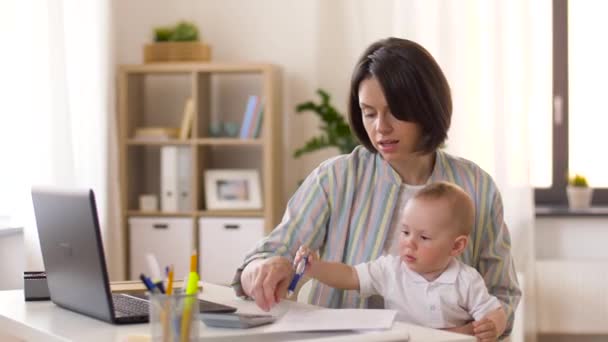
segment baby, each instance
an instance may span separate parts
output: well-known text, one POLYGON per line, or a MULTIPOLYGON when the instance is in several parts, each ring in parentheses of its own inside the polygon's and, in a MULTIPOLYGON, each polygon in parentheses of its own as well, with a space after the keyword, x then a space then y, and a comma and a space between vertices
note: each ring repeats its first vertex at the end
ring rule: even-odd
POLYGON ((473 333, 480 341, 494 341, 503 333, 506 323, 506 314, 497 298, 489 294, 483 279, 477 270, 455 259, 466 249, 474 219, 474 206, 470 197, 458 186, 445 182, 437 182, 424 187, 403 207, 400 224, 399 256, 385 255, 375 260, 354 266, 321 260, 305 246, 300 247, 294 260, 295 265, 307 255, 306 275, 332 287, 359 291, 363 297, 378 294, 384 297, 385 308, 398 310, 398 319, 424 326, 462 332, 466 324, 472 320, 473 333))

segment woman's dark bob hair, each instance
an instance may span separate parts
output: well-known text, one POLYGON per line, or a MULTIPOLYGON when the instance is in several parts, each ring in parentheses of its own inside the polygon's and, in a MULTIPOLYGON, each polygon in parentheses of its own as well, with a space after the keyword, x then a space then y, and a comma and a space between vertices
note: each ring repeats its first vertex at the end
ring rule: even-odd
POLYGON ((393 116, 400 120, 418 123, 422 129, 422 138, 416 150, 423 153, 434 152, 446 139, 451 120, 452 108, 452 103, 449 85, 440 67, 428 51, 418 44, 409 40, 391 37, 376 42, 370 45, 361 56, 353 72, 351 83, 349 106, 349 120, 351 128, 360 142, 372 152, 377 152, 370 140, 364 128, 358 94, 360 85, 363 80, 372 77, 377 79, 381 86, 388 105, 393 116))

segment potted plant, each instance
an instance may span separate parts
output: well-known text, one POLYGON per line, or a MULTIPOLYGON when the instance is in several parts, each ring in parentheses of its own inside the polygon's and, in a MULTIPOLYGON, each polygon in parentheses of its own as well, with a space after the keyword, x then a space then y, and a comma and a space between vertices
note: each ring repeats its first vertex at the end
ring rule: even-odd
POLYGON ((576 174, 568 179, 567 194, 568 201, 570 209, 582 209, 589 208, 591 205, 593 189, 589 187, 587 180, 585 176, 578 174, 576 174))
POLYGON ((154 38, 155 42, 144 46, 144 63, 157 62, 186 61, 209 61, 211 57, 211 50, 210 46, 199 41, 199 32, 197 26, 190 22, 182 21, 173 26, 168 26, 158 27, 154 29, 154 38))
POLYGON ((337 147, 341 154, 349 154, 358 144, 356 139, 352 134, 349 126, 342 116, 331 103, 330 95, 322 89, 318 89, 317 92, 321 99, 320 103, 315 103, 311 100, 297 105, 296 110, 299 113, 311 111, 321 118, 322 124, 320 128, 323 133, 308 140, 303 147, 296 149, 293 155, 295 159, 303 155, 309 153, 322 149, 332 147, 337 147))

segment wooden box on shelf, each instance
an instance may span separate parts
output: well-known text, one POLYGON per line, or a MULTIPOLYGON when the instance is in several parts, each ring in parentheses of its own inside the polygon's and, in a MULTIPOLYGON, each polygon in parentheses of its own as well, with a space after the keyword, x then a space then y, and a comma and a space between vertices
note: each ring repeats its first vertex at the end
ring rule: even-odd
POLYGON ((198 42, 159 42, 155 43, 147 44, 144 47, 144 63, 160 62, 183 61, 211 61, 211 47, 206 44, 198 42))

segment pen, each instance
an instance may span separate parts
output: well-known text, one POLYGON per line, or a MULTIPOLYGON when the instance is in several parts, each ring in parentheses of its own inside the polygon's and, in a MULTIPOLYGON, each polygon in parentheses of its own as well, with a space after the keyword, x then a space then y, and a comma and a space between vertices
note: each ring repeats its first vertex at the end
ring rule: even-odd
POLYGON ((155 283, 154 282, 155 287, 159 290, 161 294, 165 294, 165 290, 164 285, 162 280, 159 281, 155 283))
POLYGON ((167 295, 172 295, 173 293, 173 284, 174 274, 173 265, 169 266, 169 267, 167 279, 167 289, 166 291, 167 295))
POLYGON ((143 282, 145 286, 151 294, 154 293, 154 289, 155 287, 153 283, 142 273, 141 272, 140 277, 141 281, 143 282))
POLYGON ((298 282, 304 273, 307 262, 307 256, 304 256, 297 265, 295 274, 289 286, 288 291, 288 296, 291 296, 295 290, 296 287, 298 282))

